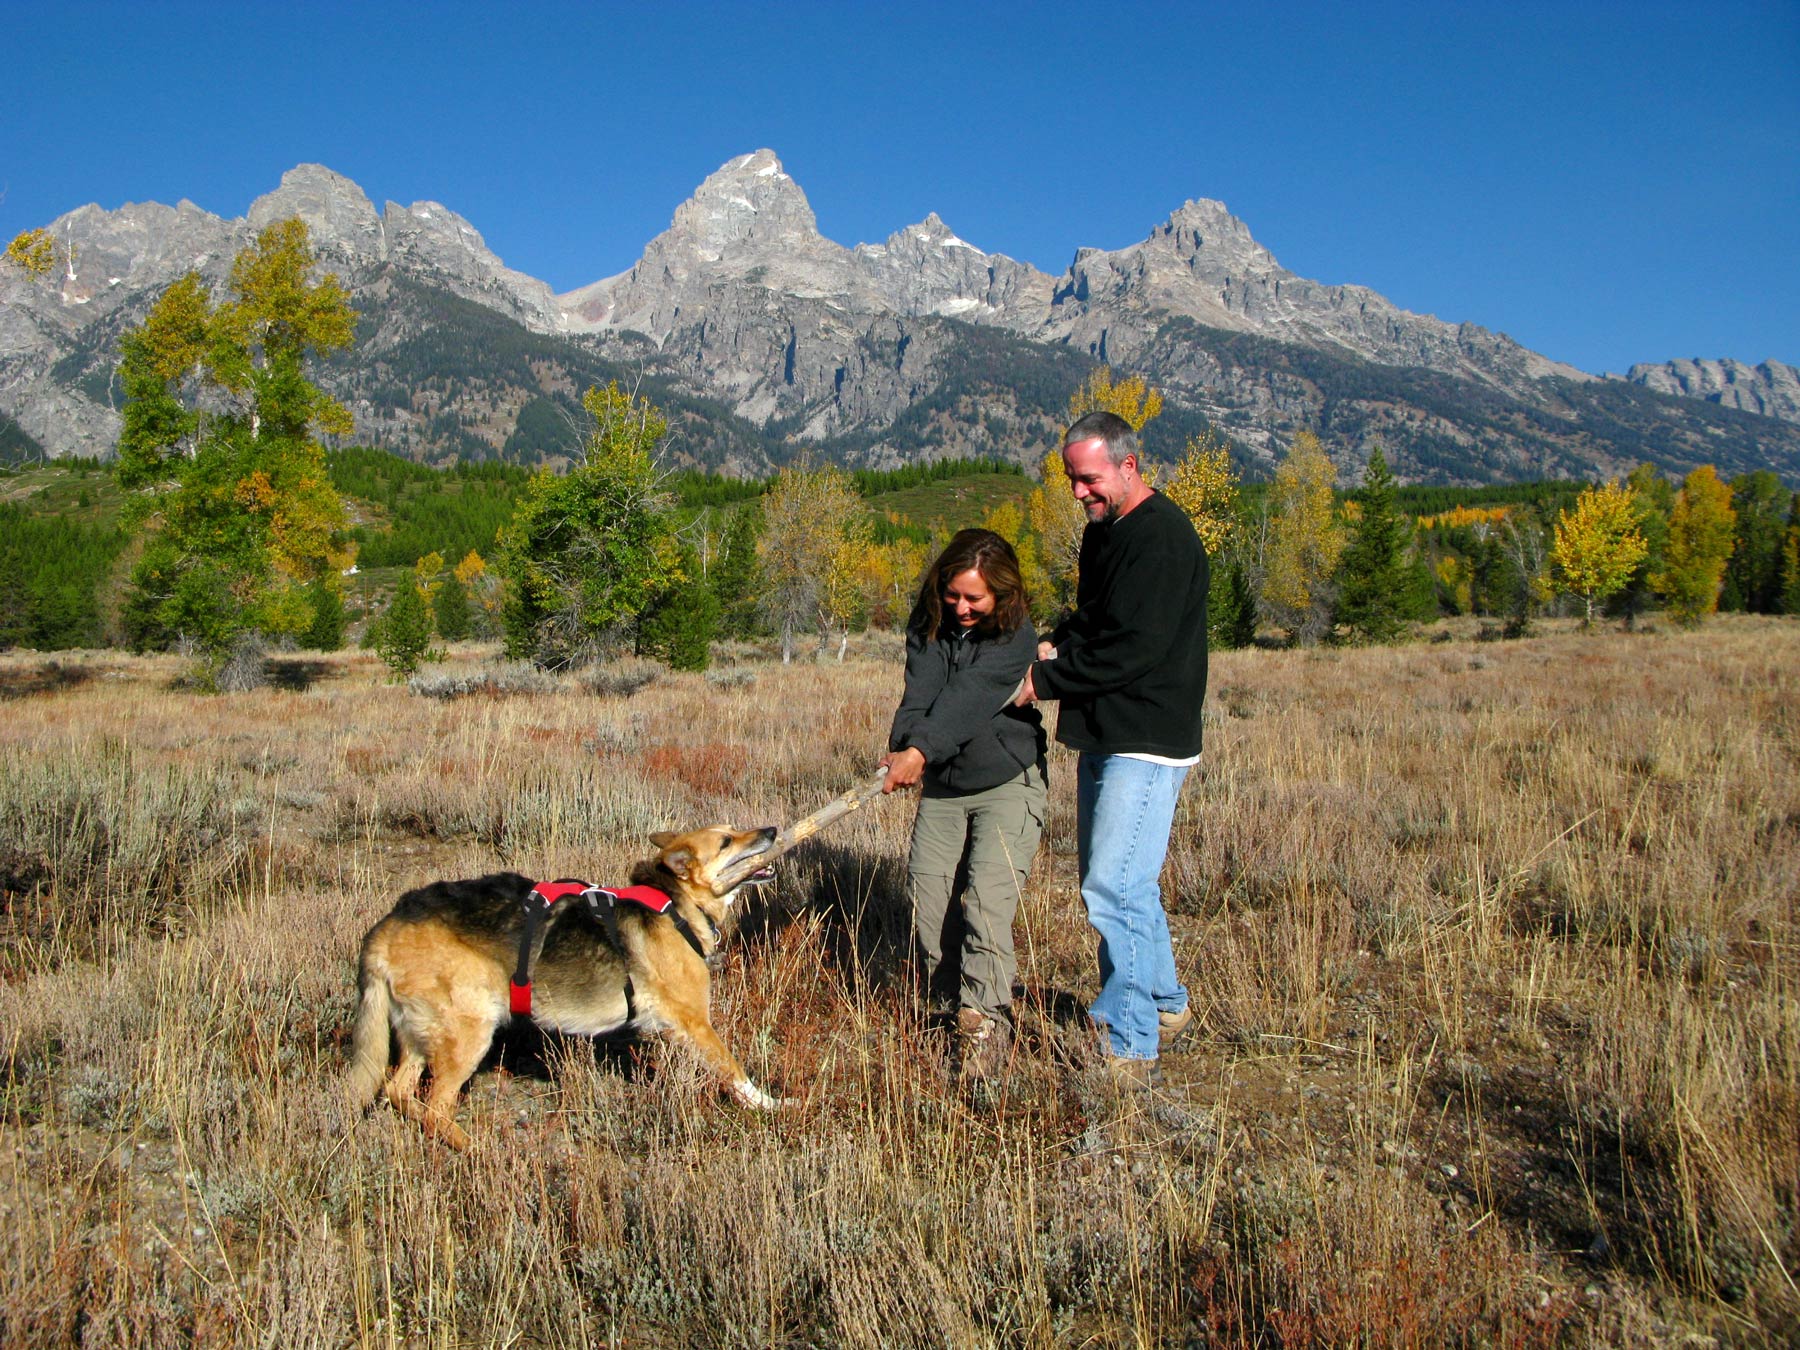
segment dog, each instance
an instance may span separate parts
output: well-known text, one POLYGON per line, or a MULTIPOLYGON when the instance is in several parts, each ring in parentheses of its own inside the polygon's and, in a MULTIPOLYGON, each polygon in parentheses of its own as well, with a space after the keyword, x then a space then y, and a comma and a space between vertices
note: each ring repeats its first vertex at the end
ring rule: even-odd
MULTIPOLYGON (((513 1009, 511 980, 520 955, 534 883, 518 874, 502 873, 471 880, 441 881, 406 893, 366 935, 360 951, 358 1004, 347 1078, 351 1101, 366 1110, 384 1090, 394 1108, 455 1149, 466 1150, 472 1141, 454 1119, 457 1098, 513 1009), (389 1073, 390 1032, 399 1045, 398 1063, 389 1073), (417 1091, 426 1068, 432 1077, 422 1102, 417 1091)), ((539 1027, 592 1037, 626 1030, 690 1044, 740 1103, 763 1111, 787 1105, 758 1088, 723 1042, 709 1018, 710 964, 739 888, 717 894, 714 883, 734 865, 770 852, 778 833, 773 827, 741 832, 720 826, 650 836, 657 855, 633 868, 631 881, 673 902, 661 913, 627 899, 605 914, 580 893, 555 899, 544 918, 524 1000, 539 1027)), ((744 884, 761 883, 774 875, 764 866, 744 884)))

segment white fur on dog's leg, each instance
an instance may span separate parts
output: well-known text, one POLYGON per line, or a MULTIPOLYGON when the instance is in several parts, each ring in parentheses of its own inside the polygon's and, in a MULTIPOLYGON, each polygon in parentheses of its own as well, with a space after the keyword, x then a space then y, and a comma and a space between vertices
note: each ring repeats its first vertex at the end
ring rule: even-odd
POLYGON ((733 1085, 732 1090, 741 1102, 748 1106, 765 1111, 782 1109, 797 1104, 790 1099, 780 1099, 771 1096, 758 1087, 752 1080, 746 1078, 733 1085))

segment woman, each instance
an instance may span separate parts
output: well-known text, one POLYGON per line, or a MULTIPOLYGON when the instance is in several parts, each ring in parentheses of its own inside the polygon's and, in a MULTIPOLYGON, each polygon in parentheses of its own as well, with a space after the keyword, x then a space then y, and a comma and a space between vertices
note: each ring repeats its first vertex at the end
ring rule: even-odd
POLYGON ((936 1008, 954 1006, 963 1073, 990 1076, 1003 1065, 1011 1039, 1010 1007, 1016 966, 1011 929, 1017 902, 1041 834, 1046 798, 1045 739, 1038 709, 1012 707, 1012 698, 1037 649, 1016 554, 1004 538, 986 529, 967 529, 957 533, 926 573, 908 625, 904 692, 890 731, 885 792, 924 784, 911 842, 908 887, 916 938, 926 960, 927 994, 936 1008))

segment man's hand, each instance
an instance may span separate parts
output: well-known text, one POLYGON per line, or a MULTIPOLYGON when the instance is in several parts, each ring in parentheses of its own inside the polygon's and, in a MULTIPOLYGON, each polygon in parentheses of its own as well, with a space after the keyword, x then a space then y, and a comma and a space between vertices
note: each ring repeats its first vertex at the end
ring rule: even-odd
POLYGON ((888 769, 882 788, 883 795, 920 784, 926 764, 925 756, 915 748, 908 748, 888 754, 879 762, 888 769))
POLYGON ((1037 698, 1030 670, 1028 669, 1013 700, 1013 706, 1023 707, 1028 706, 1036 702, 1037 698))
POLYGON ((1037 645, 1036 655, 1038 660, 1054 660, 1057 655, 1057 649, 1053 643, 1047 640, 1040 640, 1037 645))

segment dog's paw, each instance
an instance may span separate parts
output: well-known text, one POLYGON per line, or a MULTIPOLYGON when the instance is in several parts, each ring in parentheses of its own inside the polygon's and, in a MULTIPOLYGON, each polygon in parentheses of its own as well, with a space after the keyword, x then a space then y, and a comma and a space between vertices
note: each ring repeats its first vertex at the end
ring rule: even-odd
POLYGON ((743 1105, 757 1110, 770 1111, 793 1109, 801 1104, 798 1099, 774 1097, 765 1092, 752 1081, 746 1078, 731 1086, 733 1095, 743 1105))

